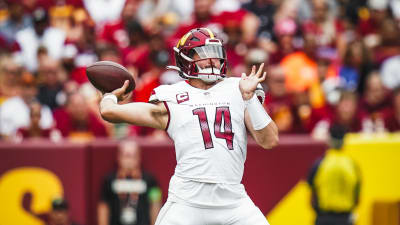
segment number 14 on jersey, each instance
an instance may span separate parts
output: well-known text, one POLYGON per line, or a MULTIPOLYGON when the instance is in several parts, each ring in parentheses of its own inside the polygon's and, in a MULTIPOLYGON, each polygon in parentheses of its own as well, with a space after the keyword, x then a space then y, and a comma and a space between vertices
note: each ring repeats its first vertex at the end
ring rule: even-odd
MULTIPOLYGON (((230 112, 229 107, 217 107, 216 110, 214 126, 214 134, 216 138, 226 139, 227 148, 230 150, 233 150, 233 142, 234 134, 232 131, 232 125, 230 112), (224 128, 222 132, 222 119, 224 122, 224 128)), ((202 133, 205 149, 215 148, 214 146, 210 131, 209 125, 206 112, 206 110, 203 106, 202 108, 197 108, 192 111, 193 115, 197 115, 199 120, 200 128, 202 133)))

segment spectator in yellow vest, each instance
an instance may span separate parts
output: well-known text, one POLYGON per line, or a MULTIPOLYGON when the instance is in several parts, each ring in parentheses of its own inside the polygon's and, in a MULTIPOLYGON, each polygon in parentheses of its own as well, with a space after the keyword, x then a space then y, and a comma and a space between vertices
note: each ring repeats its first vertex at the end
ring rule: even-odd
POLYGON ((330 129, 330 146, 332 148, 328 150, 323 158, 317 161, 309 173, 308 182, 312 190, 312 205, 317 215, 315 225, 352 225, 354 221, 353 220, 352 212, 357 205, 359 200, 360 190, 360 173, 356 162, 348 156, 344 154, 342 150, 343 144, 343 139, 346 132, 345 128, 339 125, 332 125, 330 129))

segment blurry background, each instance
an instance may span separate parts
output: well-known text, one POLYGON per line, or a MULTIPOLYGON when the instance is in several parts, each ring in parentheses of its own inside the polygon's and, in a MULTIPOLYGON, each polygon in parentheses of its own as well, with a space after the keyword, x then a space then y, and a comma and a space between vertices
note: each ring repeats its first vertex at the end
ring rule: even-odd
POLYGON ((118 168, 117 158, 118 140, 129 138, 136 140, 142 150, 142 168, 151 172, 157 180, 162 193, 161 204, 166 200, 168 184, 175 163, 173 146, 165 132, 123 124, 110 124, 101 119, 98 109, 100 94, 88 83, 84 67, 100 60, 110 60, 124 65, 134 75, 137 85, 131 100, 146 102, 154 88, 161 84, 170 84, 181 80, 174 71, 166 71, 165 66, 174 63, 171 50, 181 36, 193 28, 209 27, 223 39, 228 56, 228 76, 238 76, 243 72, 249 72, 252 65, 266 62, 268 75, 263 85, 266 92, 265 108, 278 126, 281 136, 280 146, 270 151, 261 151, 254 143, 250 143, 244 180, 248 193, 273 225, 314 224, 315 213, 312 207, 312 187, 306 181, 315 160, 322 157, 329 146, 330 128, 339 124, 347 133, 342 153, 352 158, 359 167, 361 184, 359 203, 355 209, 355 225, 400 225, 400 137, 398 133, 400 129, 400 0, 69 0, 0 0, 0 224, 58 224, 50 221, 59 215, 51 210, 67 211, 69 218, 81 224, 98 224, 99 217, 98 202, 101 197, 102 179, 110 170, 118 168))

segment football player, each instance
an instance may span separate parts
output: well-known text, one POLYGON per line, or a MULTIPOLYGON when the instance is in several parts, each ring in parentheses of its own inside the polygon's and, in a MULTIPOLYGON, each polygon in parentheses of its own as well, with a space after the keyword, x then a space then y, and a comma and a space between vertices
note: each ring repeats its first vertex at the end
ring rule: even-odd
MULTIPOLYGON (((226 54, 222 43, 211 30, 204 27, 192 30, 183 36, 174 49, 176 65, 168 68, 175 69, 186 80, 170 85, 162 85, 154 89, 148 103, 139 103, 117 104, 128 96, 123 94, 128 86, 128 81, 120 88, 104 95, 100 103, 100 111, 103 118, 111 122, 122 122, 166 130, 168 134, 174 141, 177 163, 174 174, 170 181, 168 199, 158 216, 156 225, 195 225, 199 224, 268 225, 267 220, 260 210, 254 204, 247 194, 244 187, 241 183, 247 151, 247 130, 261 147, 268 149, 276 145, 278 141, 278 133, 276 125, 267 114, 256 94, 260 82, 264 81, 266 77, 262 63, 257 71, 254 65, 249 75, 242 74, 241 78, 226 77, 226 54)), ((264 92, 259 99, 263 100, 264 92)))

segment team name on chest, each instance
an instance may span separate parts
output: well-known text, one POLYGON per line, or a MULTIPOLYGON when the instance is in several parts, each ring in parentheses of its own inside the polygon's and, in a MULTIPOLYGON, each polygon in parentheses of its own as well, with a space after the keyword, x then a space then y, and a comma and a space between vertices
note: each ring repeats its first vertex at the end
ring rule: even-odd
POLYGON ((230 102, 224 101, 218 102, 219 101, 215 102, 206 102, 202 103, 188 104, 190 107, 198 107, 213 106, 229 106, 230 104, 230 102))

